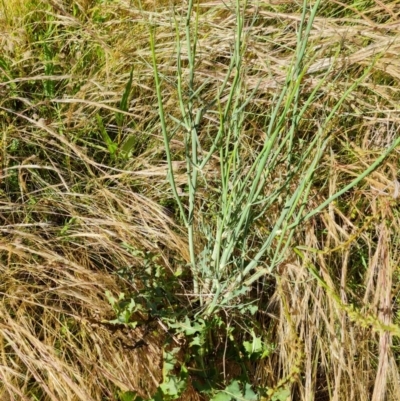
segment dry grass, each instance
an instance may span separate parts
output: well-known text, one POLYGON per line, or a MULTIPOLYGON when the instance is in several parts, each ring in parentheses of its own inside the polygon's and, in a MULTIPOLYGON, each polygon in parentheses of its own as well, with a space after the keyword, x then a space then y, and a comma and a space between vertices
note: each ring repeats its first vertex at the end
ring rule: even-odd
MULTIPOLYGON (((179 117, 176 89, 176 33, 172 16, 179 18, 186 4, 175 2, 174 15, 169 1, 154 1, 116 1, 11 0, 0 4, 0 115, 1 137, 0 231, 0 400, 118 400, 120 392, 133 390, 150 399, 161 379, 160 365, 165 331, 160 323, 132 330, 104 323, 115 317, 104 293, 135 292, 141 284, 116 274, 123 268, 133 272, 144 264, 146 252, 157 255, 157 262, 172 272, 189 262, 187 242, 166 178, 167 170, 155 96, 148 29, 149 20, 156 25, 156 50, 162 78, 165 113, 179 117), (119 149, 130 142, 129 155, 110 156, 95 115, 99 115, 119 149), (132 67, 133 75, 130 103, 123 122, 118 126, 116 115, 132 67), (146 346, 134 348, 144 335, 146 346)), ((395 150, 380 168, 298 230, 288 254, 274 275, 257 284, 260 309, 258 321, 277 350, 269 357, 257 363, 250 373, 254 384, 274 388, 289 386, 292 400, 395 401, 400 398, 398 308, 400 285, 399 149, 395 150), (316 280, 311 265, 319 272, 320 281, 316 280)), ((357 1, 348 6, 338 1, 324 1, 310 35, 303 95, 309 95, 330 68, 329 75, 298 129, 304 142, 311 139, 319 124, 348 87, 373 63, 369 75, 350 96, 330 124, 332 137, 310 197, 310 210, 348 183, 374 161, 399 135, 400 7, 399 1, 357 1)), ((300 1, 249 2, 246 12, 246 50, 242 63, 246 92, 256 91, 249 106, 243 141, 248 151, 244 156, 250 165, 263 139, 274 93, 283 85, 296 43, 296 33, 301 15, 300 1)), ((220 87, 228 69, 234 35, 234 8, 221 1, 200 1, 198 10, 199 26, 197 84, 207 83, 193 107, 207 105, 220 87)), ((202 197, 210 206, 196 223, 197 227, 211 222, 217 188, 212 187, 219 161, 217 154, 202 173, 208 186, 201 187, 202 197)), ((184 195, 186 180, 182 129, 169 120, 178 186, 184 195)), ((257 245, 276 216, 273 206, 250 239, 257 245)), ((214 135, 220 121, 210 112, 205 115, 204 135, 214 135)), ((200 395, 190 388, 183 399, 200 399, 200 395)), ((227 372, 238 370, 233 360, 227 372)), ((183 293, 192 289, 182 282, 183 293)), ((221 105, 228 100, 222 94, 221 105)))

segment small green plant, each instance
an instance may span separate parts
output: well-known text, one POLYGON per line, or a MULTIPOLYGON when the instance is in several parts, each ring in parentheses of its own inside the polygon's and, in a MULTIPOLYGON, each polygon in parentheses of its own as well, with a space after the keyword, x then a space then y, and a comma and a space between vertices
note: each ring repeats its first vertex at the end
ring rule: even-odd
POLYGON ((114 161, 118 148, 118 143, 114 142, 110 137, 104 124, 103 121, 102 117, 98 114, 96 114, 96 118, 100 133, 111 157, 114 161))
POLYGON ((271 352, 275 349, 268 343, 264 342, 261 336, 257 336, 252 329, 251 334, 252 338, 251 341, 244 341, 243 346, 247 354, 249 359, 257 360, 261 360, 269 356, 271 352))
MULTIPOLYGON (((133 77, 133 68, 129 75, 128 81, 124 89, 121 100, 118 107, 120 111, 115 112, 115 119, 118 129, 118 133, 114 139, 112 139, 105 125, 102 117, 97 112, 96 119, 100 133, 112 160, 114 160, 118 157, 128 158, 130 156, 133 149, 137 143, 137 139, 134 135, 129 136, 123 140, 121 136, 126 125, 126 117, 125 113, 129 111, 129 102, 131 97, 133 77)), ((134 121, 130 118, 129 125, 134 126, 134 121)))
POLYGON ((248 383, 242 384, 238 381, 234 380, 223 390, 218 392, 213 396, 212 401, 257 401, 258 397, 251 387, 248 383))
MULTIPOLYGON (((153 397, 153 401, 172 400, 180 397, 187 387, 189 378, 194 386, 199 391, 210 397, 214 396, 216 389, 223 385, 223 379, 215 364, 221 363, 222 354, 215 352, 216 344, 225 341, 227 348, 223 352, 243 366, 244 371, 247 363, 268 357, 274 348, 253 330, 249 331, 249 341, 245 341, 240 346, 236 341, 233 329, 217 314, 212 317, 203 318, 201 314, 196 314, 196 308, 182 308, 182 298, 176 295, 181 287, 177 277, 169 275, 162 266, 157 263, 157 254, 139 252, 127 244, 124 246, 133 254, 143 259, 143 265, 141 269, 137 269, 133 276, 129 275, 129 279, 133 282, 137 281, 143 284, 143 288, 132 294, 121 293, 115 298, 109 291, 105 294, 117 318, 107 322, 112 324, 121 325, 134 329, 139 325, 150 324, 158 320, 168 329, 168 335, 165 340, 163 355, 163 380, 153 397)), ((251 394, 250 381, 242 374, 242 382, 247 395, 251 394)), ((133 393, 124 395, 124 397, 133 397, 133 393)), ((125 272, 120 272, 124 277, 128 277, 125 272)))
POLYGON ((125 293, 120 293, 118 299, 114 298, 110 292, 107 292, 106 295, 108 300, 116 315, 116 319, 110 321, 109 323, 114 324, 121 324, 125 325, 130 328, 134 328, 137 326, 137 322, 131 320, 134 313, 141 311, 141 304, 137 305, 133 298, 126 299, 125 293))

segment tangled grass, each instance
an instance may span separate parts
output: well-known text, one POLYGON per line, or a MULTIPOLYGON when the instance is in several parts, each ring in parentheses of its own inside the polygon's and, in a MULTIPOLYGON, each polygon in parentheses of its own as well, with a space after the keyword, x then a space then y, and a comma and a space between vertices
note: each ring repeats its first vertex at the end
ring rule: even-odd
POLYGON ((138 326, 111 323, 115 316, 108 294, 137 294, 147 288, 141 277, 144 268, 157 278, 156 267, 163 270, 160 280, 176 283, 172 300, 165 298, 165 309, 193 318, 219 315, 227 330, 216 330, 211 342, 215 352, 204 357, 205 364, 214 365, 221 386, 244 374, 263 400, 398 400, 400 396, 399 357, 399 194, 399 98, 400 3, 396 0, 324 1, 319 5, 306 38, 301 39, 314 3, 288 0, 236 2, 198 1, 188 15, 188 4, 162 1, 42 0, 13 0, 1 3, 0 108, 1 142, 0 225, 0 400, 125 400, 131 390, 144 398, 152 398, 163 379, 163 352, 167 339, 180 345, 179 364, 187 364, 191 377, 181 399, 207 399, 195 386, 195 364, 186 360, 189 346, 169 330, 162 318, 137 309, 133 317, 138 326), (267 142, 274 136, 248 216, 240 220, 252 183, 257 179, 253 170, 267 142), (242 363, 243 343, 259 338, 274 351, 242 363), (304 183, 307 197, 298 197, 289 214, 283 215, 287 202, 304 183), (238 313, 236 309, 247 303, 257 306, 257 313, 238 313), (221 209, 231 203, 236 209, 221 209))

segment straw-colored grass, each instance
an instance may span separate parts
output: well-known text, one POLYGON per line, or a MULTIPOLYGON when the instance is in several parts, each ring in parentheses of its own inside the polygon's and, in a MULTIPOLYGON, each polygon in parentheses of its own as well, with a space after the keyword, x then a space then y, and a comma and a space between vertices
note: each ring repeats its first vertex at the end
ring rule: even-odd
POLYGON ((290 0, 234 2, 196 1, 188 17, 188 2, 123 0, 6 0, 0 2, 0 96, 1 157, 0 198, 0 400, 132 400, 131 391, 146 399, 152 398, 163 379, 163 352, 179 347, 174 374, 187 365, 189 378, 182 400, 208 399, 240 377, 263 400, 397 401, 400 397, 399 353, 400 229, 399 126, 400 74, 400 2, 396 0, 321 1, 312 21, 312 2, 290 0), (173 329, 172 316, 181 324, 187 316, 194 325, 206 321, 212 328, 204 342, 204 356, 193 355, 192 338, 173 329), (111 323, 116 317, 109 298, 123 293, 140 304, 131 318, 139 324, 111 323), (257 336, 273 351, 255 359, 246 356, 244 344, 257 336), (213 375, 215 389, 204 394, 196 387, 202 362, 213 375), (249 301, 258 307, 255 314, 239 311, 249 301), (162 287, 161 299, 147 299, 146 294, 157 294, 162 287), (214 315, 222 325, 212 327, 214 315), (154 309, 144 307, 154 300, 154 309))

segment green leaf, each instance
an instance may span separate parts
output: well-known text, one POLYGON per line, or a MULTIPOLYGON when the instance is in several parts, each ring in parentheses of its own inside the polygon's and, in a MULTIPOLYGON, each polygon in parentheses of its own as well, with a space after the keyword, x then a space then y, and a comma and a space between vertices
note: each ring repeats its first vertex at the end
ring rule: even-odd
POLYGON ((253 351, 254 353, 258 353, 262 351, 263 349, 263 344, 261 338, 262 337, 258 337, 254 336, 253 338, 253 342, 252 347, 253 345, 253 351))
POLYGON ((116 311, 118 303, 119 300, 123 299, 124 293, 120 294, 119 299, 118 301, 113 295, 112 295, 110 291, 107 290, 105 293, 106 297, 107 297, 108 301, 114 310, 115 311, 116 311), (122 295, 122 299, 121 297, 122 295))
POLYGON ((256 305, 251 305, 247 307, 247 308, 252 316, 253 315, 258 311, 258 306, 256 305))
POLYGON ((136 392, 130 391, 126 391, 128 392, 124 392, 120 394, 119 393, 119 397, 120 401, 140 401, 141 397, 138 397, 136 392))
POLYGON ((258 397, 251 387, 250 383, 245 383, 244 388, 244 395, 238 380, 234 380, 223 390, 219 392, 213 397, 211 401, 228 401, 232 400, 239 401, 257 401, 258 397))
POLYGON ((174 371, 176 362, 177 362, 175 355, 179 352, 180 348, 176 347, 170 351, 163 351, 163 358, 164 361, 163 366, 163 381, 159 388, 163 395, 167 395, 169 397, 173 399, 178 398, 186 388, 187 384, 188 371, 184 365, 181 368, 179 373, 177 375, 174 371))
POLYGON ((254 315, 258 310, 258 306, 253 304, 246 304, 248 305, 243 305, 238 307, 239 310, 241 314, 245 314, 249 313, 252 315, 254 315))
POLYGON ((272 394, 271 401, 286 401, 288 397, 289 397, 291 393, 290 389, 286 388, 285 388, 277 390, 273 395, 272 394))
POLYGON ((242 399, 242 396, 239 383, 236 379, 235 381, 231 381, 233 382, 228 386, 226 387, 225 392, 229 393, 232 397, 242 399))
POLYGON ((103 121, 100 115, 96 113, 96 118, 100 131, 101 134, 111 156, 112 157, 114 157, 116 152, 118 148, 117 144, 113 142, 104 126, 103 121))
POLYGON ((232 397, 228 394, 222 391, 220 392, 219 392, 210 400, 213 401, 230 401, 232 397))
POLYGON ((245 393, 244 398, 245 396, 246 401, 256 401, 258 398, 257 394, 254 392, 250 384, 251 383, 246 383, 245 386, 245 393))
POLYGON ((177 329, 177 332, 183 332, 188 336, 190 336, 198 332, 200 333, 204 331, 205 327, 205 323, 202 319, 196 320, 193 322, 186 316, 184 322, 172 323, 169 324, 169 327, 177 329))
POLYGON ((256 354, 261 354, 264 350, 265 347, 262 341, 261 337, 257 337, 254 332, 253 330, 251 334, 253 338, 251 342, 247 341, 243 342, 243 345, 249 357, 256 354))
MULTIPOLYGON (((128 81, 126 85, 119 107, 120 110, 123 111, 127 112, 129 108, 128 106, 129 104, 129 96, 131 91, 133 78, 133 69, 132 67, 128 81)), ((115 116, 118 126, 122 126, 125 117, 123 113, 117 112, 115 116)))
POLYGON ((169 376, 168 379, 161 384, 160 387, 164 395, 167 395, 173 398, 178 398, 181 394, 186 388, 186 381, 182 380, 175 376, 169 376))
POLYGON ((164 360, 163 367, 163 375, 165 381, 170 372, 174 369, 176 361, 175 354, 180 350, 177 347, 172 350, 168 352, 164 351, 163 352, 163 362, 164 360))
POLYGON ((204 336, 198 335, 196 335, 190 343, 189 345, 190 347, 195 346, 197 346, 202 347, 204 344, 204 336))
POLYGON ((264 358, 268 357, 275 348, 275 345, 273 344, 267 344, 269 345, 264 344, 264 347, 263 352, 260 358, 260 359, 264 359, 264 358))
POLYGON ((246 341, 245 342, 244 340, 243 345, 248 355, 251 356, 252 352, 253 354, 252 347, 252 342, 246 341))
POLYGON ((121 153, 126 157, 128 157, 129 156, 131 151, 136 145, 138 141, 137 137, 135 135, 131 135, 125 140, 121 148, 121 153))

